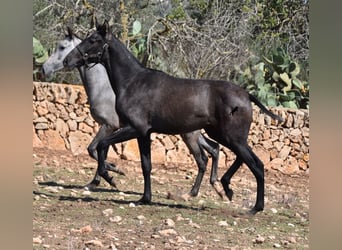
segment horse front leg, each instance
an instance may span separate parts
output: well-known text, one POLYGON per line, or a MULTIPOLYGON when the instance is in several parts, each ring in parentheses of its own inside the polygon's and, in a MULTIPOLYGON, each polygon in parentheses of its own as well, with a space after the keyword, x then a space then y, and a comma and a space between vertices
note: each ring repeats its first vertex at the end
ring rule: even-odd
POLYGON ((144 204, 148 204, 151 203, 152 194, 151 191, 151 172, 152 168, 151 161, 151 143, 150 136, 149 134, 145 136, 143 136, 138 138, 138 142, 141 160, 141 164, 144 180, 144 192, 142 198, 138 201, 144 204))
POLYGON ((97 147, 98 161, 98 166, 97 170, 98 174, 102 177, 111 185, 116 187, 113 177, 109 176, 108 172, 106 168, 106 164, 105 160, 106 160, 109 147, 111 145, 122 142, 139 137, 137 132, 133 127, 129 126, 126 126, 116 131, 112 134, 108 136, 104 139, 100 141, 97 147))
MULTIPOLYGON (((111 134, 116 130, 106 124, 101 126, 98 132, 92 141, 89 145, 87 149, 89 154, 93 159, 98 160, 98 155, 96 149, 99 142, 111 134)), ((86 187, 90 189, 93 189, 99 185, 101 180, 101 176, 99 174, 97 170, 92 181, 85 186, 86 187)), ((118 173, 124 176, 124 172, 122 171, 116 166, 107 162, 105 162, 105 166, 106 170, 112 171, 118 173)), ((109 148, 108 146, 106 154, 107 155, 109 148)))

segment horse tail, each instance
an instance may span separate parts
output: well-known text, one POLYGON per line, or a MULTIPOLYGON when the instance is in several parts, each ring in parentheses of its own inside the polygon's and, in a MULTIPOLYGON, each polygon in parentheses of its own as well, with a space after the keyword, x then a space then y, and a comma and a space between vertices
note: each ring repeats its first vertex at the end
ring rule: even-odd
POLYGON ((285 121, 284 120, 283 118, 273 113, 266 108, 256 97, 250 94, 249 93, 249 98, 251 102, 255 103, 264 113, 268 115, 272 118, 281 122, 285 121))

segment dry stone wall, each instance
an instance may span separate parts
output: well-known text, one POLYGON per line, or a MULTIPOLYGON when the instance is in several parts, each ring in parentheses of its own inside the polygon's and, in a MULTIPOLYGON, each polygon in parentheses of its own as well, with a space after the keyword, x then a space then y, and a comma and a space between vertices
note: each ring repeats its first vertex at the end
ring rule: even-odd
MULTIPOLYGON (((33 82, 33 147, 44 147, 59 150, 70 150, 74 155, 87 154, 87 147, 100 127, 91 117, 86 94, 82 85, 70 85, 51 83, 33 82)), ((301 171, 308 171, 309 167, 309 110, 293 110, 281 108, 271 108, 273 112, 285 118, 285 123, 279 124, 260 112, 260 108, 254 107, 253 122, 250 129, 249 144, 264 163, 266 168, 276 169, 284 173, 291 174, 301 171)), ((152 162, 166 164, 196 164, 179 135, 152 134, 152 162)), ((109 153, 109 157, 116 158, 120 157, 129 160, 140 161, 138 147, 135 139, 127 142, 116 144, 109 153)), ((219 167, 225 167, 233 162, 235 156, 227 149, 221 146, 219 167)))

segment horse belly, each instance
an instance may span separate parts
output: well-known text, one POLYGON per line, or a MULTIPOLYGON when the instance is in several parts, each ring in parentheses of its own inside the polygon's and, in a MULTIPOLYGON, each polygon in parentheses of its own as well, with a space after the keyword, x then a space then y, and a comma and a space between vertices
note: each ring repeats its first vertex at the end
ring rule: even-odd
POLYGON ((201 115, 191 114, 191 115, 184 113, 178 112, 180 113, 170 113, 165 116, 154 116, 151 120, 151 126, 153 131, 155 132, 167 134, 177 134, 186 133, 203 128, 208 124, 207 116, 201 115))

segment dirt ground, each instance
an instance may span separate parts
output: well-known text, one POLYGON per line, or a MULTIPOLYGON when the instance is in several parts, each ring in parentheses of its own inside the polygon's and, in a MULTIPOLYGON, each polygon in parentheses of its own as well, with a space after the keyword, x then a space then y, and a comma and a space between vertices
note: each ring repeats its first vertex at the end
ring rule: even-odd
MULTIPOLYGON (((139 162, 133 162, 117 159, 108 159, 125 172, 126 176, 114 174, 119 190, 114 189, 103 181, 96 190, 88 190, 83 187, 92 179, 96 169, 96 162, 86 155, 72 156, 68 151, 54 151, 34 147, 33 162, 33 249, 274 249, 309 249, 309 173, 300 173, 293 175, 285 175, 274 170, 266 170, 265 175, 266 188, 265 195, 265 210, 251 217, 247 212, 254 204, 256 195, 256 181, 245 165, 233 177, 231 186, 235 192, 232 203, 220 198, 209 182, 210 164, 204 178, 198 197, 183 200, 180 196, 190 191, 197 172, 196 164, 167 166, 154 163, 152 173, 152 205, 140 205, 135 202, 141 198, 143 190, 143 179, 139 162)), ((225 169, 219 168, 219 177, 224 173, 225 169)))

